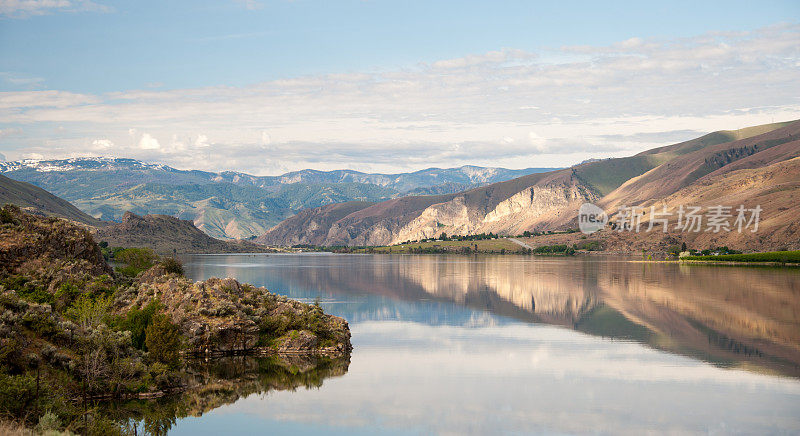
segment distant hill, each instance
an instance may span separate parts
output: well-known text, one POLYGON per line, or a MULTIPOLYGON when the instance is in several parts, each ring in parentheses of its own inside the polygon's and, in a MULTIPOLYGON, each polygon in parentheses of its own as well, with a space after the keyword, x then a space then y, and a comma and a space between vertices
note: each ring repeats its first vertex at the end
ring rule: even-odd
POLYGON ((247 242, 222 241, 210 237, 195 227, 191 221, 186 221, 164 215, 147 215, 143 217, 127 212, 120 222, 94 230, 94 236, 97 241, 106 241, 112 246, 150 248, 160 254, 168 255, 182 253, 218 253, 241 252, 263 252, 266 248, 247 242))
POLYGON ((57 160, 29 160, 13 162, 0 162, 0 172, 13 179, 32 183, 69 201, 88 214, 107 221, 119 221, 127 210, 139 214, 164 214, 190 220, 201 230, 213 237, 242 239, 262 234, 271 227, 301 210, 342 202, 357 201, 375 202, 404 196, 452 193, 532 173, 551 170, 547 168, 532 168, 521 170, 468 166, 446 169, 432 168, 411 173, 385 174, 371 174, 348 170, 325 171, 305 170, 288 173, 280 176, 257 176, 236 172, 217 173, 191 170, 180 170, 164 165, 146 163, 131 159, 100 157, 57 160))
MULTIPOLYGON (((777 248, 781 242, 794 241, 800 237, 800 227, 789 217, 800 215, 800 185, 791 181, 800 181, 800 171, 795 158, 800 156, 800 120, 712 133, 692 140, 647 151, 630 157, 589 161, 567 169, 529 175, 468 190, 460 193, 431 196, 398 198, 359 207, 343 216, 331 207, 308 210, 279 224, 256 240, 262 243, 278 245, 303 244, 326 245, 383 245, 434 237, 442 233, 459 234, 493 233, 515 235, 527 230, 551 230, 575 228, 578 207, 585 202, 597 203, 613 216, 621 206, 647 206, 661 202, 678 208, 680 201, 691 199, 701 206, 717 205, 724 200, 734 206, 745 203, 750 206, 763 202, 765 220, 760 235, 729 235, 699 239, 698 243, 736 246, 751 250, 757 247, 764 249, 777 248)), ((616 236, 612 239, 623 238, 618 245, 633 247, 627 237, 616 236)))
POLYGON ((91 226, 102 226, 102 222, 83 212, 68 202, 38 187, 28 183, 16 181, 0 175, 0 207, 4 204, 13 204, 27 210, 48 216, 55 216, 91 226))

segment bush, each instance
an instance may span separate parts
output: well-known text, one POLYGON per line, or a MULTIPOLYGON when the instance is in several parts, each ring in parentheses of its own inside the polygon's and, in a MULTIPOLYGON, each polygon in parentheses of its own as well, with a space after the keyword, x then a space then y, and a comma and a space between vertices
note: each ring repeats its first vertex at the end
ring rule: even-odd
POLYGON ((564 244, 560 244, 562 245, 540 246, 533 249, 533 253, 541 254, 546 253, 566 253, 571 247, 564 244))
POLYGON ((125 319, 120 322, 118 327, 122 330, 126 330, 131 332, 132 345, 138 349, 143 350, 145 347, 146 329, 150 326, 155 315, 163 306, 158 300, 151 300, 144 308, 132 308, 126 315, 125 319))
POLYGON ((17 417, 23 417, 31 408, 35 399, 36 385, 35 377, 28 375, 7 375, 0 372, 0 415, 9 415, 17 417))
POLYGON ((53 304, 53 295, 49 293, 46 289, 29 278, 21 275, 13 275, 7 277, 0 282, 6 289, 15 290, 19 296, 27 300, 42 304, 43 303, 53 304))
POLYGON ((54 413, 49 410, 47 410, 39 419, 37 427, 37 430, 42 433, 55 432, 59 430, 61 426, 61 422, 58 416, 54 413))
POLYGON ((184 275, 184 271, 182 263, 179 260, 172 257, 166 257, 161 263, 161 265, 164 269, 166 273, 175 274, 182 276, 184 275))
POLYGON ((67 311, 67 315, 77 322, 83 327, 96 327, 107 319, 109 315, 109 309, 111 305, 111 300, 110 296, 100 296, 95 299, 89 295, 83 294, 67 311))
POLYGON ((74 283, 66 282, 61 284, 55 293, 54 304, 57 310, 62 311, 66 308, 72 305, 81 294, 81 290, 74 283))
POLYGON ((145 335, 145 344, 150 354, 150 357, 156 361, 167 365, 171 368, 176 368, 179 363, 181 340, 179 331, 177 326, 173 324, 167 315, 163 314, 158 314, 153 317, 152 323, 146 328, 145 335))
POLYGON ((115 260, 126 264, 127 266, 116 269, 122 274, 128 276, 135 277, 137 274, 150 268, 157 262, 159 258, 152 250, 145 248, 128 248, 117 253, 113 256, 115 260))
POLYGON ((683 259, 690 260, 719 261, 752 262, 767 262, 790 263, 800 263, 800 251, 779 251, 775 252, 756 253, 746 254, 733 254, 710 256, 688 256, 683 259))
POLYGON ((12 224, 17 223, 14 214, 19 212, 19 209, 12 205, 6 204, 0 211, 0 224, 12 224))

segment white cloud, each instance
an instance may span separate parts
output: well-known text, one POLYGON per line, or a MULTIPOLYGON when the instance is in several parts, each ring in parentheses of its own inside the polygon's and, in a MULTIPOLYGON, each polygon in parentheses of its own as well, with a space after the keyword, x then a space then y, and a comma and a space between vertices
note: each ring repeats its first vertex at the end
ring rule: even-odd
POLYGON ((18 128, 15 128, 11 127, 13 128, 8 128, 0 129, 0 138, 3 138, 12 135, 18 135, 22 133, 22 129, 18 128))
POLYGON ((272 142, 271 137, 267 131, 262 131, 261 134, 261 145, 268 145, 272 142))
POLYGON ((27 17, 33 15, 41 15, 56 12, 98 11, 101 12, 107 12, 111 10, 108 6, 102 5, 89 0, 0 0, 0 15, 4 15, 12 17, 21 18, 27 17))
POLYGON ((159 150, 161 147, 157 139, 156 139, 149 134, 145 132, 139 140, 139 148, 145 150, 159 150))
POLYGON ((546 152, 546 140, 536 133, 534 132, 529 132, 528 136, 531 144, 537 152, 543 153, 546 152))
MULTIPOLYGON (((800 25, 782 25, 749 32, 704 35, 672 40, 633 39, 598 47, 567 47, 548 57, 518 50, 506 49, 392 71, 296 77, 241 87, 226 86, 170 90, 146 89, 97 95, 54 91, 0 92, 0 116, 4 128, 22 128, 26 133, 7 140, 3 147, 62 156, 79 151, 100 137, 114 142, 114 153, 186 167, 211 170, 234 169, 261 174, 312 167, 327 169, 345 167, 381 171, 467 164, 512 166, 566 166, 587 158, 625 155, 711 131, 800 118, 800 25), (65 132, 52 133, 51 124, 65 126, 65 132), (162 147, 155 137, 173 139, 162 147)), ((16 159, 23 153, 2 149, 16 159)))
POLYGON ((54 109, 67 108, 72 108, 78 106, 101 102, 103 97, 91 95, 79 94, 65 91, 48 90, 44 91, 30 91, 8 92, 0 92, 0 110, 8 110, 12 113, 19 113, 23 110, 28 110, 36 108, 54 109))
POLYGON ((199 134, 195 140, 194 143, 195 147, 207 147, 211 144, 209 144, 207 135, 201 134, 199 134))
POLYGON ((94 149, 100 151, 105 151, 113 148, 115 144, 111 141, 107 139, 97 139, 92 142, 92 144, 94 149))
POLYGON ((34 77, 22 74, 11 72, 0 72, 0 79, 4 82, 14 87, 20 88, 33 89, 40 87, 44 84, 45 79, 40 77, 34 77))

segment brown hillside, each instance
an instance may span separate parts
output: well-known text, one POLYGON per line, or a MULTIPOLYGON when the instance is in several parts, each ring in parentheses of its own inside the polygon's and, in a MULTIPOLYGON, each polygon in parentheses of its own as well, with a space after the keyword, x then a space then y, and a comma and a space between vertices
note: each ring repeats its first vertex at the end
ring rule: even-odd
POLYGON ((347 202, 327 205, 317 208, 307 209, 288 219, 271 229, 265 234, 256 239, 255 242, 268 245, 282 245, 289 246, 299 244, 305 244, 322 245, 326 239, 331 225, 350 214, 369 207, 374 203, 367 202, 347 202))
MULTIPOLYGON (((641 203, 644 213, 640 232, 618 231, 607 228, 590 236, 591 240, 599 240, 608 251, 634 253, 666 252, 670 246, 685 242, 689 248, 702 249, 723 246, 747 252, 751 252, 800 249, 800 224, 796 221, 800 213, 800 157, 761 168, 744 169, 708 176, 665 198, 641 203), (720 205, 730 206, 733 217, 729 220, 732 226, 736 213, 735 209, 741 205, 751 209, 757 205, 762 207, 758 231, 754 233, 748 229, 740 233, 735 228, 717 233, 707 232, 705 223, 701 232, 680 231, 675 229, 677 222, 676 212, 681 205, 707 207, 720 205), (663 232, 661 225, 656 225, 652 231, 646 232, 650 222, 649 209, 652 204, 659 212, 664 205, 673 215, 669 221, 668 232, 663 232)), ((542 236, 525 239, 529 246, 582 243, 581 233, 542 236)))
POLYGON ((166 215, 147 215, 142 217, 127 211, 121 222, 95 230, 95 238, 99 241, 106 241, 112 246, 150 248, 160 254, 195 253, 248 252, 263 252, 266 248, 247 242, 231 242, 214 239, 197 229, 191 221, 182 220, 166 215))
MULTIPOLYGON (((766 177, 767 173, 786 171, 789 178, 800 179, 792 166, 774 166, 800 155, 800 120, 713 133, 688 141, 652 150, 630 157, 589 162, 567 169, 535 174, 455 194, 401 198, 351 210, 333 205, 307 211, 276 226, 258 240, 277 245, 301 244, 328 245, 383 245, 434 237, 442 233, 461 234, 493 233, 515 235, 527 230, 550 230, 576 227, 577 210, 583 202, 593 202, 613 213, 620 205, 648 205, 681 192, 678 196, 666 202, 688 201, 691 189, 718 185, 719 192, 707 192, 694 200, 703 205, 723 196, 738 192, 737 201, 765 201, 770 207, 769 214, 778 214, 792 205, 781 203, 783 194, 768 198, 754 185, 740 192, 726 184, 735 182, 721 177, 734 171, 755 170, 741 177, 766 177)), ((764 238, 760 246, 771 247, 779 241, 775 238, 764 238)), ((625 236, 610 236, 610 241, 623 241, 625 236)), ((637 241, 652 244, 648 237, 638 237, 637 241)))
POLYGON ((35 213, 63 218, 86 225, 95 226, 105 225, 105 223, 83 212, 67 201, 56 196, 32 184, 13 180, 0 174, 0 207, 4 204, 12 204, 35 213))
POLYGON ((632 178, 603 198, 600 205, 606 209, 614 209, 622 205, 635 205, 651 199, 663 198, 672 194, 711 173, 720 174, 740 168, 751 168, 797 156, 800 149, 800 121, 795 121, 779 129, 749 138, 708 146, 675 158, 638 177, 632 178))

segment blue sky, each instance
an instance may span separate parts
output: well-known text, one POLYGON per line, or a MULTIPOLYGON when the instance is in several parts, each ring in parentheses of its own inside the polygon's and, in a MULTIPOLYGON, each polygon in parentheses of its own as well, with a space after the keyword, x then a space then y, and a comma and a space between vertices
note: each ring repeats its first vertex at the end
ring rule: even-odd
POLYGON ((798 58, 800 6, 797 2, 629 2, 421 1, 417 2, 248 0, 129 2, 69 0, 0 0, 0 152, 10 159, 101 154, 125 155, 182 166, 198 166, 208 169, 239 169, 265 174, 308 166, 324 169, 345 167, 366 170, 413 169, 434 164, 445 166, 464 164, 519 166, 565 165, 587 156, 623 154, 689 137, 699 132, 793 116, 798 112, 798 58), (685 104, 643 98, 655 90, 676 91, 685 104), (603 69, 603 77, 570 85, 570 79, 593 76, 603 69), (748 87, 744 95, 731 99, 738 87, 748 87), (648 83, 633 83, 645 75, 656 76, 648 83))

